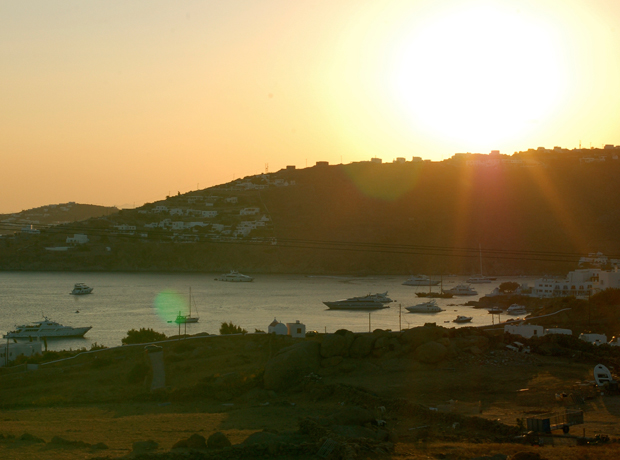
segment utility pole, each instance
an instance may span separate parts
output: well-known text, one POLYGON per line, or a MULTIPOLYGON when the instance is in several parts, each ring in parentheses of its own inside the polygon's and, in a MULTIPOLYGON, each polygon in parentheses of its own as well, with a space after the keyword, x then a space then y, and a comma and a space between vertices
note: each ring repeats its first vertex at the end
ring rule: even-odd
POLYGON ((371 331, 371 312, 369 312, 369 334, 371 331))
POLYGON ((402 331, 402 325, 401 321, 402 317, 402 304, 399 304, 399 332, 402 331))

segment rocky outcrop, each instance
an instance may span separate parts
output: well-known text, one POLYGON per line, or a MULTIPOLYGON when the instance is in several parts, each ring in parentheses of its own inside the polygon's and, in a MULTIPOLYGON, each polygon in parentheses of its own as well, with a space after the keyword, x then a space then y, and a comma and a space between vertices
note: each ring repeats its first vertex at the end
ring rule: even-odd
POLYGON ((321 346, 318 342, 310 341, 304 341, 283 349, 266 363, 264 374, 264 387, 268 390, 279 390, 287 388, 299 382, 303 377, 320 369, 320 354, 321 346))
POLYGON ((343 356, 347 351, 347 342, 346 338, 342 335, 338 334, 328 334, 322 337, 320 352, 322 357, 327 358, 338 356, 343 356))
POLYGON ((415 350, 414 355, 416 359, 420 362, 427 364, 435 364, 445 359, 448 354, 448 349, 442 344, 438 342, 432 341, 421 345, 415 350))

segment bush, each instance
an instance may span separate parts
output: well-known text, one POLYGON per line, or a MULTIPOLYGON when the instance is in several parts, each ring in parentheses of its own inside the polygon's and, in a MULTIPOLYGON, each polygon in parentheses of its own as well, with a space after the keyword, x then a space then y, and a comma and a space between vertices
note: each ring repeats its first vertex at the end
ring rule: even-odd
POLYGON ((223 322, 221 325, 220 329, 220 333, 221 335, 232 334, 246 334, 247 332, 248 331, 239 326, 233 324, 232 321, 227 322, 229 323, 223 322))
POLYGON ((149 367, 144 363, 139 362, 134 365, 127 376, 127 381, 132 384, 139 383, 143 382, 149 371, 149 367))
POLYGON ((159 341, 166 339, 166 335, 149 328, 142 328, 139 330, 132 329, 127 332, 127 337, 123 338, 121 342, 125 345, 128 344, 134 344, 147 343, 159 341))

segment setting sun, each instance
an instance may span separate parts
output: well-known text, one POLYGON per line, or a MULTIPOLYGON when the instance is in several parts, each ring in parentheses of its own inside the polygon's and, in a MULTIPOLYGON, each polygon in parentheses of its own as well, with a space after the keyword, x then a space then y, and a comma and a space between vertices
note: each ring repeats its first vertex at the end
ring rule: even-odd
POLYGON ((430 23, 406 36, 393 53, 393 82, 391 89, 410 124, 422 124, 432 131, 434 136, 451 138, 465 145, 482 141, 498 143, 524 133, 534 124, 558 110, 566 88, 566 72, 563 67, 562 52, 549 27, 522 14, 515 15, 494 6, 487 5, 465 8, 456 8, 446 13, 435 14, 430 23))

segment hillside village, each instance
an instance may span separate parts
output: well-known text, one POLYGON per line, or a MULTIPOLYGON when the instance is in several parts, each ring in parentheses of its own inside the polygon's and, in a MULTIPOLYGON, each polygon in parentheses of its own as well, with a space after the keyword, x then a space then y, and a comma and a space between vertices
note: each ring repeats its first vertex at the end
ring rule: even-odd
MULTIPOLYGON (((410 161, 399 157, 388 163, 379 158, 346 165, 332 165, 320 160, 315 166, 301 169, 290 166, 280 171, 250 176, 206 189, 173 195, 145 205, 59 225, 45 224, 42 218, 51 207, 38 208, 28 223, 21 218, 19 232, 0 237, 0 251, 6 250, 2 268, 54 269, 54 265, 77 269, 217 270, 234 268, 263 272, 358 273, 431 272, 471 273, 475 268, 473 261, 456 257, 448 262, 420 253, 416 258, 350 253, 344 259, 330 249, 281 251, 299 241, 362 242, 366 244, 409 244, 412 240, 425 246, 448 247, 452 245, 537 251, 549 251, 583 254, 601 250, 614 256, 620 249, 614 230, 620 223, 617 174, 620 147, 606 146, 602 149, 532 149, 511 155, 463 153, 437 163, 414 156, 410 161), (457 245, 454 220, 466 210, 460 208, 464 189, 471 197, 466 222, 457 245), (202 243, 194 255, 179 247, 160 246, 167 243, 202 243), (140 256, 144 244, 159 244, 157 253, 140 256), (555 203, 547 195, 550 186, 555 196, 566 203, 555 203), (237 243, 256 246, 256 251, 241 250, 237 243), (566 227, 559 217, 568 216, 574 223, 566 227), (555 208, 559 205, 571 210, 560 215, 555 208), (268 247, 281 249, 276 256, 268 247), (171 257, 180 262, 171 265, 171 257)), ((487 269, 495 273, 567 273, 575 259, 564 262, 486 260, 487 269)), ((5 217, 5 225, 16 225, 19 215, 5 217)))

